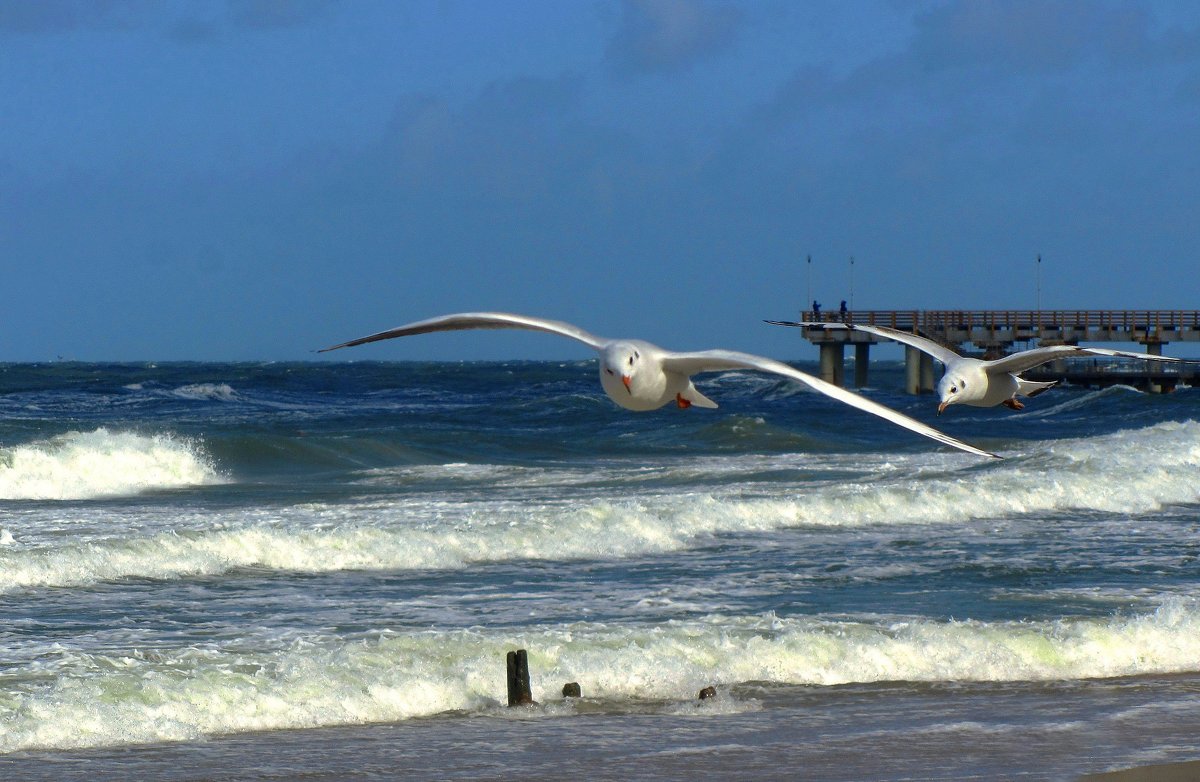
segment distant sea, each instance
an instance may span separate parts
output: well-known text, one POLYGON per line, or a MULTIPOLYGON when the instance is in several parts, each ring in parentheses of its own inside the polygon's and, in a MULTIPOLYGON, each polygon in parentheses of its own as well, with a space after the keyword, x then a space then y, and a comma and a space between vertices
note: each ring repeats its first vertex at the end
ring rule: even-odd
POLYGON ((773 376, 739 372, 702 376, 697 384, 721 409, 621 411, 600 392, 594 361, 485 363, 0 364, 0 778, 16 780, 718 779, 819 780, 1058 780, 1126 766, 1200 759, 1200 390, 1148 396, 1129 388, 1057 388, 1030 401, 1025 412, 955 407, 935 418, 933 397, 902 394, 902 366, 876 362, 867 395, 1008 458, 994 461, 959 453, 773 376), (536 708, 506 707, 506 651, 527 648, 536 708), (583 698, 563 700, 564 683, 579 682, 583 698))

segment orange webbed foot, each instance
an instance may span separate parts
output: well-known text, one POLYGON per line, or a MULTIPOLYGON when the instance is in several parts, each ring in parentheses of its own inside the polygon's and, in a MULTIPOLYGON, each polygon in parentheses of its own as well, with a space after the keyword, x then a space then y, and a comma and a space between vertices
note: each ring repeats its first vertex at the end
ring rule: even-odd
POLYGON ((1019 411, 1024 409, 1025 405, 1014 398, 1010 398, 1002 402, 1003 405, 1015 411, 1019 411))
POLYGON ((692 402, 684 398, 683 398, 681 394, 677 393, 676 398, 677 406, 681 409, 686 409, 692 406, 692 402))

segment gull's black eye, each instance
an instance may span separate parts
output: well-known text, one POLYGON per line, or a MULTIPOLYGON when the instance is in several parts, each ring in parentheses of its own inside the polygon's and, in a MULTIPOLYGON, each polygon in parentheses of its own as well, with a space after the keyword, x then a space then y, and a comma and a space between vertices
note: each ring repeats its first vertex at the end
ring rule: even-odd
POLYGON ((953 393, 957 393, 957 388, 953 386, 950 387, 950 392, 953 393))

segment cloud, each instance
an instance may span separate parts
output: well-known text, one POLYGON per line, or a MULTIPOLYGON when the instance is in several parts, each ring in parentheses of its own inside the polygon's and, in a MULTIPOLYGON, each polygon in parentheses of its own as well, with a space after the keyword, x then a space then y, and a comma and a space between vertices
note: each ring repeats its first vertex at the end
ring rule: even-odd
POLYGON ((886 120, 895 128, 973 130, 989 135, 1007 130, 1034 106, 1053 114, 1100 110, 1151 99, 1144 86, 1175 84, 1179 101, 1188 93, 1186 69, 1200 63, 1200 30, 1172 27, 1143 7, 1103 2, 1074 2, 1070 0, 960 0, 913 13, 911 38, 904 49, 879 55, 843 73, 826 64, 805 64, 777 88, 773 96, 750 114, 747 123, 773 135, 831 122, 845 128, 868 127, 886 120))
POLYGON ((629 77, 643 73, 672 72, 683 70, 728 48, 734 40, 743 18, 742 12, 734 7, 713 5, 699 0, 624 0, 622 4, 622 18, 618 28, 608 45, 606 55, 609 64, 618 76, 629 77))
POLYGON ((168 36, 179 43, 192 44, 207 42, 218 38, 221 31, 220 25, 212 21, 195 18, 184 18, 170 25, 168 31, 168 36))
POLYGON ((203 6, 187 6, 188 15, 175 20, 168 26, 168 36, 181 43, 188 44, 205 43, 217 39, 228 30, 237 29, 258 32, 293 29, 316 24, 331 14, 336 6, 334 0, 225 0, 222 4, 208 11, 207 16, 203 6))
POLYGON ((386 164, 405 188, 417 186, 448 192, 464 187, 480 197, 502 201, 525 201, 544 191, 560 159, 573 156, 570 150, 577 142, 567 126, 586 86, 581 78, 567 74, 555 78, 519 77, 494 81, 484 87, 476 98, 459 107, 429 95, 410 95, 400 101, 387 129, 383 145, 386 164))
POLYGON ((3 0, 0 4, 0 33, 37 34, 52 34, 84 29, 120 28, 127 26, 148 7, 145 0, 3 0))
POLYGON ((0 33, 35 35, 63 34, 83 30, 163 30, 171 38, 184 43, 194 43, 216 39, 225 29, 236 28, 261 31, 301 27, 318 22, 337 6, 333 0, 222 0, 218 2, 167 3, 156 0, 0 0, 0 33))
POLYGON ((474 112, 495 120, 501 117, 518 117, 524 119, 535 119, 539 117, 562 115, 575 106, 582 87, 582 80, 569 74, 555 78, 525 76, 495 81, 485 86, 473 107, 474 112))
POLYGON ((237 26, 255 29, 273 29, 301 27, 318 20, 335 5, 334 0, 227 0, 230 21, 237 26))
POLYGON ((949 3, 914 18, 916 30, 910 55, 926 72, 992 66, 1015 72, 1057 72, 1086 62, 1136 63, 1200 55, 1200 37, 1193 31, 1170 30, 1156 36, 1152 8, 1105 2, 1078 2, 1074 0, 974 0, 949 3))

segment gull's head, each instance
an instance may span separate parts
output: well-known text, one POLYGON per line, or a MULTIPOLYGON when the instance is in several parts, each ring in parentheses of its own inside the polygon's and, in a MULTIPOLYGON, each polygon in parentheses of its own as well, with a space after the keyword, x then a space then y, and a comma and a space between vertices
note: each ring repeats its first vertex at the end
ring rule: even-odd
POLYGON ((938 387, 939 400, 938 411, 939 416, 949 405, 959 402, 968 397, 967 380, 962 375, 946 373, 939 382, 938 387))
POLYGON ((641 352, 636 346, 631 344, 618 343, 605 350, 601 358, 601 368, 603 373, 613 381, 619 381, 624 388, 626 393, 633 395, 633 384, 642 360, 641 352))
MULTIPOLYGON (((677 377, 673 381, 663 369, 661 363, 662 351, 652 344, 638 340, 609 341, 600 351, 599 376, 603 389, 609 398, 623 408, 635 411, 647 411, 657 409, 670 401, 675 401, 676 393, 682 388, 677 377)), ((686 384, 686 377, 681 380, 686 384)))

